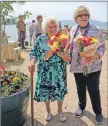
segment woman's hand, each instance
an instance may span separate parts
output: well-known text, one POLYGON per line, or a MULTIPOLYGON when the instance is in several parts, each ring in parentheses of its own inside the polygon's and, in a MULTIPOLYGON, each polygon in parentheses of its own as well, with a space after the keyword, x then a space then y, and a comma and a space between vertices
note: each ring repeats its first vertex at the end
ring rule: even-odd
POLYGON ((67 43, 64 49, 64 53, 68 53, 70 49, 70 41, 67 41, 67 43))
POLYGON ((32 59, 29 64, 28 67, 29 72, 33 74, 35 70, 35 59, 32 59))
POLYGON ((70 55, 69 57, 68 53, 62 52, 57 52, 57 55, 61 57, 65 62, 70 62, 71 60, 70 55))
POLYGON ((100 55, 97 53, 96 53, 92 56, 86 56, 84 57, 87 62, 96 61, 98 58, 99 60, 100 55))

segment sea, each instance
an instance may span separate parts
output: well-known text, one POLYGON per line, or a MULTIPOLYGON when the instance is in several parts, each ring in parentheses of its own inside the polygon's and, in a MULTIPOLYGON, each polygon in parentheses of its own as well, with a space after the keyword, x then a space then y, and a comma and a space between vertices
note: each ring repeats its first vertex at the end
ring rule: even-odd
MULTIPOLYGON (((5 31, 8 37, 8 41, 11 42, 19 41, 18 40, 18 32, 16 26, 17 25, 6 25, 5 27, 5 31)), ((25 41, 29 41, 30 40, 29 35, 29 28, 30 24, 29 22, 26 26, 26 37, 25 41)), ((65 25, 73 26, 76 24, 68 22, 63 21, 65 22, 62 21, 61 23, 62 27, 65 25)), ((105 26, 103 26, 99 24, 98 27, 100 27, 102 29, 107 29, 107 27, 105 26)))

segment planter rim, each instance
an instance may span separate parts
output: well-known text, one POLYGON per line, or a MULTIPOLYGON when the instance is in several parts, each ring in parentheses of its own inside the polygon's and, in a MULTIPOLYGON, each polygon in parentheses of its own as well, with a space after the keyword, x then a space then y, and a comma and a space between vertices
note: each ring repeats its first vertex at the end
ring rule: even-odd
POLYGON ((14 96, 21 93, 26 90, 26 89, 30 87, 30 84, 28 84, 27 87, 22 90, 22 91, 14 93, 11 95, 5 97, 1 97, 1 99, 5 99, 10 97, 13 96, 14 96))

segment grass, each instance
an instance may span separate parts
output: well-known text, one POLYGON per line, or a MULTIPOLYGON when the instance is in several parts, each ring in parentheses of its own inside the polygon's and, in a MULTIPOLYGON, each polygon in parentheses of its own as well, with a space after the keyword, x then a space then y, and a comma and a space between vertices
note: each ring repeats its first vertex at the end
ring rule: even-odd
POLYGON ((105 39, 106 40, 108 40, 108 36, 106 34, 105 39))

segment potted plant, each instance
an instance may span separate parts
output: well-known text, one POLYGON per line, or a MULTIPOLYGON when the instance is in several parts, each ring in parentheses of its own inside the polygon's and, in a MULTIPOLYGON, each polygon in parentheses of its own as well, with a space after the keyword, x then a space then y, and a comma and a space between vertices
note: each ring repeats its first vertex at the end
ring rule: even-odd
POLYGON ((22 126, 24 123, 26 119, 27 110, 29 97, 30 83, 30 78, 26 75, 20 72, 12 71, 8 71, 2 70, 1 73, 1 126, 22 126))

